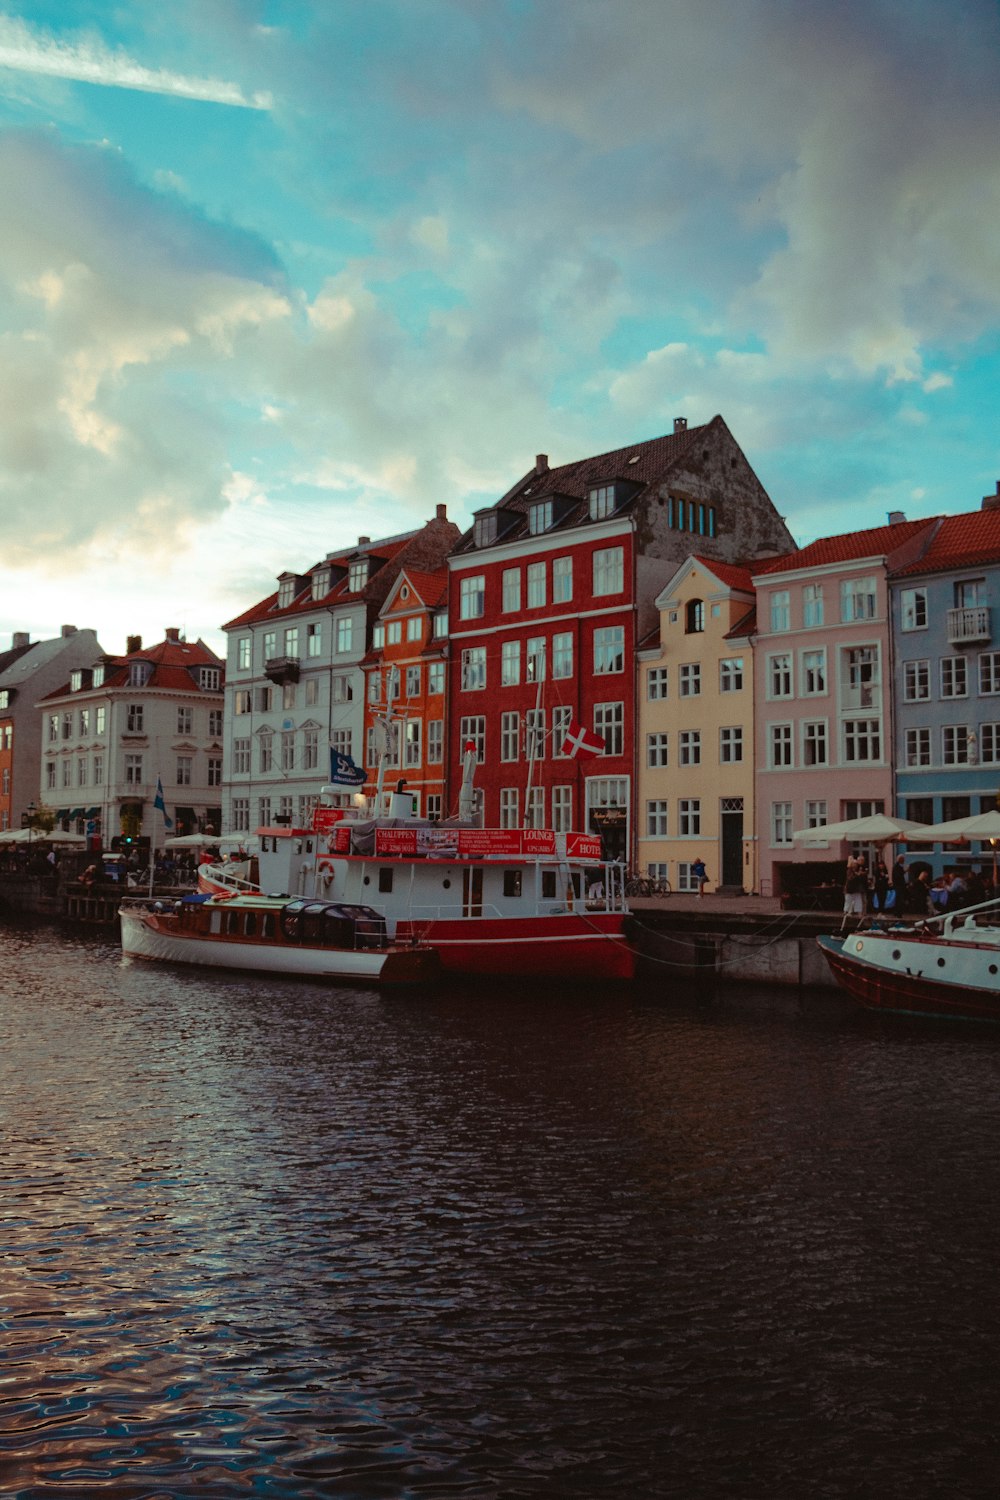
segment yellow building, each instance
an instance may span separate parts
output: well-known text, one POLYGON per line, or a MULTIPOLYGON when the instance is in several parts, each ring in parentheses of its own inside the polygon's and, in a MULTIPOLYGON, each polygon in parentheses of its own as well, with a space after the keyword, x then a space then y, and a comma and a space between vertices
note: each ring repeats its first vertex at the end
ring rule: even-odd
POLYGON ((695 862, 701 858, 707 870, 706 891, 754 892, 758 885, 753 806, 754 774, 753 691, 751 636, 754 625, 754 592, 748 569, 692 555, 679 568, 655 600, 661 624, 638 650, 638 869, 641 874, 668 879, 674 890, 697 891, 699 883, 695 862))

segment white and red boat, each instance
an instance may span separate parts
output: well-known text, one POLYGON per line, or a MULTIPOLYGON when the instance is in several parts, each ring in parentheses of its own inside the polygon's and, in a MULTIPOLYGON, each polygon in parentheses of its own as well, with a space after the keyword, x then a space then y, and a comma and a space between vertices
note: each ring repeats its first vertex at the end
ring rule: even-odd
POLYGON ((389 938, 433 949, 444 972, 478 976, 542 977, 580 983, 633 978, 637 956, 627 937, 623 865, 602 861, 600 838, 591 834, 529 829, 485 829, 471 818, 471 771, 463 786, 464 815, 453 824, 427 822, 412 816, 412 799, 399 790, 389 796, 386 816, 373 817, 330 805, 337 787, 325 788, 310 828, 268 827, 258 830, 258 853, 242 865, 205 865, 198 870, 201 889, 219 892, 253 890, 373 907, 385 921, 389 938))
POLYGON ((909 926, 873 926, 842 936, 821 936, 817 940, 837 981, 863 1006, 869 1010, 926 1016, 1000 1021, 1000 904, 993 901, 909 926))
POLYGON ((119 912, 123 953, 131 957, 327 980, 350 980, 379 984, 419 983, 435 976, 439 966, 434 952, 414 941, 390 942, 383 917, 367 906, 308 899, 271 898, 258 894, 224 895, 189 895, 172 903, 139 898, 124 900, 119 912))

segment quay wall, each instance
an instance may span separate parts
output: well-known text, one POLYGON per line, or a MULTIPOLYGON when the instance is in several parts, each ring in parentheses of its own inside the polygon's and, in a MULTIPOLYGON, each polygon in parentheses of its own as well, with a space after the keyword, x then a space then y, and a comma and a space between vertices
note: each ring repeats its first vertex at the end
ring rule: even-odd
POLYGON ((640 953, 639 976, 651 982, 676 980, 688 983, 711 979, 712 983, 740 983, 815 988, 837 987, 815 939, 818 935, 837 931, 840 916, 790 912, 763 914, 712 912, 698 913, 678 906, 672 909, 640 909, 633 913, 633 938, 640 953))

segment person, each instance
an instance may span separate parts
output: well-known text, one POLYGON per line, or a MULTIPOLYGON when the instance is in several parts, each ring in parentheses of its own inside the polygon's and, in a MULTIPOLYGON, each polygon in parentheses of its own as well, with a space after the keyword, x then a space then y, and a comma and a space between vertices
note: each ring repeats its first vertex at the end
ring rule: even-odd
POLYGON ((907 886, 907 879, 904 856, 900 855, 895 860, 892 872, 892 887, 895 894, 894 909, 898 915, 902 915, 906 909, 907 886))
POLYGON ((82 885, 88 888, 92 887, 98 879, 98 873, 97 866, 92 862, 83 872, 80 878, 82 885))
POLYGON ((697 894, 699 898, 703 897, 705 885, 707 881, 707 870, 704 861, 699 857, 692 862, 691 869, 691 875, 698 885, 697 894))
POLYGON ((956 869, 947 881, 945 888, 946 892, 945 911, 953 911, 959 909, 966 904, 966 882, 962 877, 960 871, 956 869))
POLYGON ((881 856, 876 861, 873 879, 874 903, 879 913, 884 913, 886 906, 886 900, 889 888, 889 872, 881 856))
POLYGON ((846 864, 844 888, 844 901, 841 931, 845 930, 849 917, 854 916, 861 918, 864 914, 868 886, 867 873, 864 860, 853 855, 849 855, 846 864))

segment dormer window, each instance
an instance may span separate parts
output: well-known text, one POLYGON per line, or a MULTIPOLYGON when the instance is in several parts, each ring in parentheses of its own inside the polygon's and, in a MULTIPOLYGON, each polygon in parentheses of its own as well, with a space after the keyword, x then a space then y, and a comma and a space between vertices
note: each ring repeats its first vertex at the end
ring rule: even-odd
POLYGON ((204 690, 218 690, 220 686, 220 671, 219 667, 203 666, 199 670, 199 686, 204 690))
POLYGON ((553 504, 551 499, 532 505, 529 510, 529 533, 533 535, 541 534, 551 528, 553 521, 553 504))
POLYGON ((589 514, 591 519, 596 520, 603 519, 613 514, 616 507, 616 490, 614 484, 592 488, 589 493, 589 514))
POLYGON ((278 596, 277 602, 279 608, 287 608, 293 603, 295 596, 295 577, 290 577, 279 580, 278 596))
POLYGON ((82 689, 83 683, 83 673, 81 669, 77 669, 71 672, 70 681, 70 690, 73 692, 78 692, 82 689))
POLYGON ((105 667, 102 663, 93 668, 92 684, 94 687, 103 686, 105 679, 105 667))
POLYGON ((380 622, 373 626, 372 643, 374 649, 383 649, 385 644, 385 627, 384 623, 380 622))
POLYGON ((359 592, 363 590, 369 580, 370 562, 368 557, 350 563, 348 579, 348 587, 350 592, 359 592))
POLYGON ((6 710, 10 708, 11 700, 11 689, 0 689, 0 711, 6 710))
POLYGON ((474 543, 477 548, 491 545, 496 541, 497 533, 497 516, 495 511, 491 511, 476 518, 474 528, 474 543))
POLYGON ((145 659, 129 662, 128 681, 128 686, 144 686, 152 674, 153 664, 145 659))
POLYGON ((321 599, 329 592, 330 584, 330 569, 322 568, 315 571, 312 576, 311 596, 314 601, 321 599))

